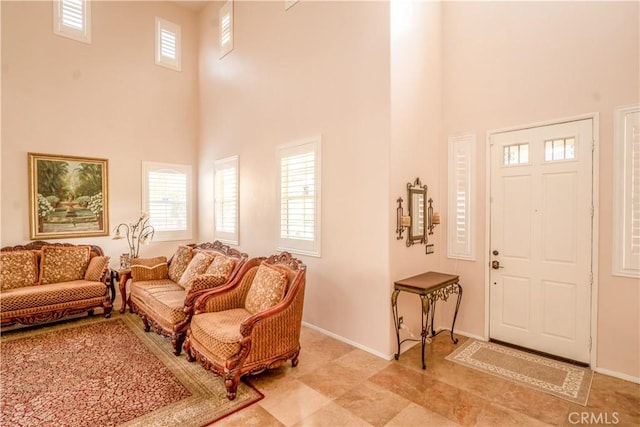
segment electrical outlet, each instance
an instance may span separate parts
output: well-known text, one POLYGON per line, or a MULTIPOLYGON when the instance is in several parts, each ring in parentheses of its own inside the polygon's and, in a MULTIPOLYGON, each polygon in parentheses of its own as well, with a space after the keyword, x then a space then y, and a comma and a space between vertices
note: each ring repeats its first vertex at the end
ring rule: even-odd
POLYGON ((426 246, 426 254, 433 254, 434 252, 434 246, 433 244, 429 244, 427 245, 426 246))

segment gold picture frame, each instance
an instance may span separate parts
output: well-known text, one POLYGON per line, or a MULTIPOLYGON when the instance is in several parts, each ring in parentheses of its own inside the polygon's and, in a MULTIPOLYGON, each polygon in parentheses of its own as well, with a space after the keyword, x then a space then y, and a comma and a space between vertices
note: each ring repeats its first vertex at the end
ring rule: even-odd
POLYGON ((108 160, 104 159, 35 153, 28 153, 29 181, 30 239, 47 239, 104 236, 109 235, 108 212, 108 160))

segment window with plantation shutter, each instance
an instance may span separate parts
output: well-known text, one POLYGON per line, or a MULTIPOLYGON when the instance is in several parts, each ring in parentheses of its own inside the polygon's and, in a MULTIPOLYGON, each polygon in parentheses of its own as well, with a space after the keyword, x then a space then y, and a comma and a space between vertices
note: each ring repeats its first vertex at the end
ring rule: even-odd
POLYGON ((220 8, 219 15, 219 32, 220 54, 220 58, 224 57, 227 54, 233 49, 233 1, 229 0, 220 8))
POLYGON ((613 274, 632 277, 640 277, 640 105, 622 107, 615 110, 614 143, 614 218, 613 222, 614 226, 613 274))
POLYGON ((319 137, 314 139, 278 147, 279 193, 280 220, 279 225, 279 249, 297 253, 315 256, 320 256, 321 248, 320 222, 321 216, 321 141, 319 137))
POLYGON ((449 258, 475 260, 475 225, 473 217, 473 210, 475 203, 475 160, 476 144, 475 135, 467 135, 458 137, 450 137, 448 143, 448 220, 447 235, 448 241, 447 250, 449 258))
POLYGON ((192 206, 191 187, 192 175, 191 166, 147 162, 143 162, 143 174, 142 178, 143 186, 143 210, 149 214, 150 222, 155 229, 155 235, 154 240, 186 240, 192 238, 192 206))
POLYGON ((91 2, 84 0, 57 0, 52 3, 54 11, 53 16, 54 33, 58 35, 66 37, 89 44, 91 43, 90 16, 91 2))
POLYGON ((238 220, 238 156, 234 156, 219 160, 214 163, 214 179, 215 183, 214 192, 214 209, 215 235, 216 239, 225 243, 237 245, 239 243, 238 220))
POLYGON ((178 25, 158 17, 155 18, 156 33, 155 64, 166 67, 177 71, 181 71, 181 27, 178 25))

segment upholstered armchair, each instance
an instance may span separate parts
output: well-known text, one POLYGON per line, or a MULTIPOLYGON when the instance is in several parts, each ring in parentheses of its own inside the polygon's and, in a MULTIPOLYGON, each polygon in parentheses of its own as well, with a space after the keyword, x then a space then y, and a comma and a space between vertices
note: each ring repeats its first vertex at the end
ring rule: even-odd
POLYGON ((175 355, 179 355, 186 335, 186 331, 193 312, 193 305, 198 296, 213 288, 222 286, 232 281, 248 259, 247 255, 216 241, 193 245, 179 245, 176 251, 168 262, 166 257, 144 258, 133 259, 131 267, 131 289, 129 299, 131 311, 138 314, 142 319, 145 331, 153 330, 162 335, 170 337, 175 355))
POLYGON ((185 354, 189 361, 198 360, 205 368, 223 377, 229 401, 235 398, 240 378, 248 374, 256 374, 279 366, 290 359, 293 367, 297 366, 300 347, 300 336, 304 298, 306 266, 286 252, 266 258, 254 258, 249 260, 231 283, 204 293, 197 300, 184 345, 185 354))

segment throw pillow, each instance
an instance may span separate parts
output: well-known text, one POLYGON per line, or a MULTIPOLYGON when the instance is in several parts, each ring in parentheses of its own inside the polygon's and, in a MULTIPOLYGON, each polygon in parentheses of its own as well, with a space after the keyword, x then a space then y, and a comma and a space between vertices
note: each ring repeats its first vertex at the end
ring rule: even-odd
POLYGON ((0 290, 6 290, 13 289, 37 284, 38 278, 38 271, 37 256, 34 251, 25 250, 23 251, 14 251, 0 252, 0 290))
POLYGON ((178 283, 182 275, 186 269, 193 255, 193 251, 191 247, 184 245, 179 245, 178 248, 172 258, 169 266, 168 275, 171 280, 178 283))
POLYGON ((259 267, 253 280, 245 301, 245 309, 253 314, 265 310, 281 301, 285 293, 287 285, 287 277, 286 273, 275 267, 263 262, 259 267))
POLYGON ((159 257, 147 258, 135 258, 131 260, 131 273, 132 281, 136 281, 159 280, 168 278, 168 271, 167 258, 164 256, 157 256, 159 257))
POLYGON ((90 259, 89 264, 85 273, 84 279, 88 281, 100 281, 103 276, 108 269, 109 262, 110 258, 109 256, 95 256, 90 259))
POLYGON ((213 260, 213 256, 200 251, 193 256, 187 267, 181 276, 178 284, 182 287, 186 289, 191 280, 198 275, 203 274, 207 269, 213 260))
POLYGON ((42 246, 42 258, 40 272, 40 284, 46 284, 57 283, 84 279, 85 273, 87 269, 90 257, 91 246, 73 246, 69 247, 51 246, 42 246))
POLYGON ((208 267, 205 273, 223 278, 226 283, 229 276, 235 267, 236 261, 235 259, 221 254, 215 256, 215 258, 208 267))

